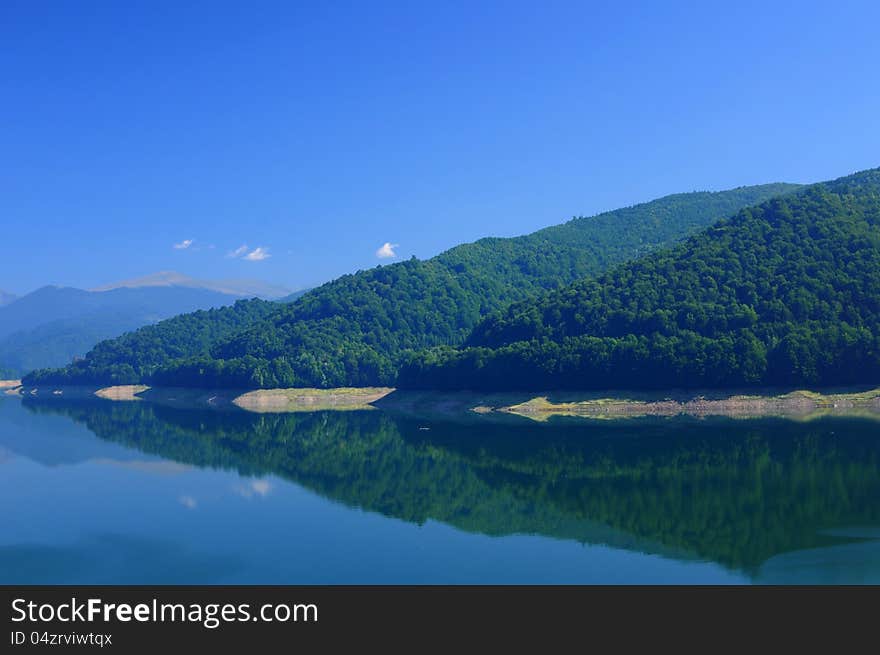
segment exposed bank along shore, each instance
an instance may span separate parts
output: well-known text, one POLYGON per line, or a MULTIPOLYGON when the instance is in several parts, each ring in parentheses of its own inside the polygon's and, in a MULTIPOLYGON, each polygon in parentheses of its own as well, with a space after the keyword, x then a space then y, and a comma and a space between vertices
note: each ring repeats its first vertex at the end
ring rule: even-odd
POLYGON ((423 415, 520 416, 543 421, 559 415, 600 419, 688 415, 700 417, 723 416, 738 418, 781 416, 806 420, 827 415, 847 415, 880 418, 880 389, 842 389, 817 391, 785 390, 634 392, 554 392, 542 393, 499 392, 493 393, 457 392, 402 391, 384 387, 321 389, 212 390, 180 388, 153 388, 143 385, 129 385, 105 387, 21 387, 19 381, 0 381, 0 387, 7 394, 42 398, 79 399, 101 399, 115 401, 148 402, 185 408, 239 409, 254 412, 348 411, 380 408, 387 411, 423 415))

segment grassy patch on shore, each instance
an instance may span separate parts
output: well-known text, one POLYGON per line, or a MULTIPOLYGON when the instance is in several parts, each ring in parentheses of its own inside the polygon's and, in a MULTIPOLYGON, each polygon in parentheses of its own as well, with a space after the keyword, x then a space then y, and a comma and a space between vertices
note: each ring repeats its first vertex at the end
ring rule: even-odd
POLYGON ((880 418, 880 389, 862 390, 831 390, 824 392, 801 390, 762 394, 744 393, 724 394, 720 392, 683 394, 649 397, 606 396, 599 398, 583 398, 579 400, 552 400, 546 396, 535 397, 525 402, 499 408, 498 410, 545 421, 552 416, 581 416, 595 418, 690 415, 697 416, 723 416, 744 418, 768 416, 779 416, 807 420, 828 415, 856 415, 880 418))
POLYGON ((725 416, 739 418, 777 416, 803 420, 829 415, 867 416, 880 419, 880 388, 865 389, 831 389, 821 391, 770 389, 721 391, 717 390, 644 392, 611 391, 607 392, 548 392, 541 394, 526 392, 483 393, 477 392, 424 392, 396 391, 375 404, 381 408, 407 414, 432 415, 515 415, 541 421, 557 416, 575 416, 597 419, 610 419, 631 417, 688 415, 699 416, 725 416))

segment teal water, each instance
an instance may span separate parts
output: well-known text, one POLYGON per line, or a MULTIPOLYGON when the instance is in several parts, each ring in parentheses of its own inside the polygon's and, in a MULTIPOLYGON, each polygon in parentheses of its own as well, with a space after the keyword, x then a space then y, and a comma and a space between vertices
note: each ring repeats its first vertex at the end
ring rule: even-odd
POLYGON ((610 422, 559 419, 540 424, 514 417, 500 423, 476 416, 464 422, 398 417, 379 411, 271 415, 170 409, 144 403, 80 402, 0 399, 0 584, 67 583, 251 583, 255 584, 362 583, 880 583, 880 431, 877 423, 860 419, 831 419, 802 423, 779 420, 700 420, 684 418, 610 422))

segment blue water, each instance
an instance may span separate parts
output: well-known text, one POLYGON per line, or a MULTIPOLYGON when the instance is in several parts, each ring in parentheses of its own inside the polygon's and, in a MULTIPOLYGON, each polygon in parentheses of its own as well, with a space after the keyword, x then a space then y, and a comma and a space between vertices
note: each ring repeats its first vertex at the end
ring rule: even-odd
POLYGON ((0 399, 0 583, 251 583, 255 584, 360 583, 880 583, 880 439, 873 423, 854 419, 812 423, 670 420, 635 422, 619 427, 566 420, 540 426, 525 420, 496 423, 477 418, 461 423, 394 417, 381 412, 319 413, 291 416, 171 410, 142 403, 31 401, 0 399))

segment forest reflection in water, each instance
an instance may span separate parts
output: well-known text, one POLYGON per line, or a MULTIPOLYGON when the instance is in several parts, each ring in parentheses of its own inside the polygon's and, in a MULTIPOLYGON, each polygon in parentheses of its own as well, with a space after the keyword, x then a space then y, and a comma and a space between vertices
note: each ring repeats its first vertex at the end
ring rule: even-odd
POLYGON ((380 411, 261 414, 174 409, 145 403, 38 401, 23 400, 30 412, 64 415, 105 440, 183 464, 229 470, 248 476, 274 475, 301 485, 337 502, 418 524, 433 519, 466 531, 490 535, 531 534, 713 562, 757 578, 774 579, 806 557, 838 568, 852 558, 869 561, 866 576, 872 576, 880 518, 880 444, 875 423, 858 419, 826 419, 803 423, 777 419, 741 420, 676 418, 615 421, 556 420, 541 424, 514 417, 504 421, 473 418, 449 421, 395 416, 380 411))

